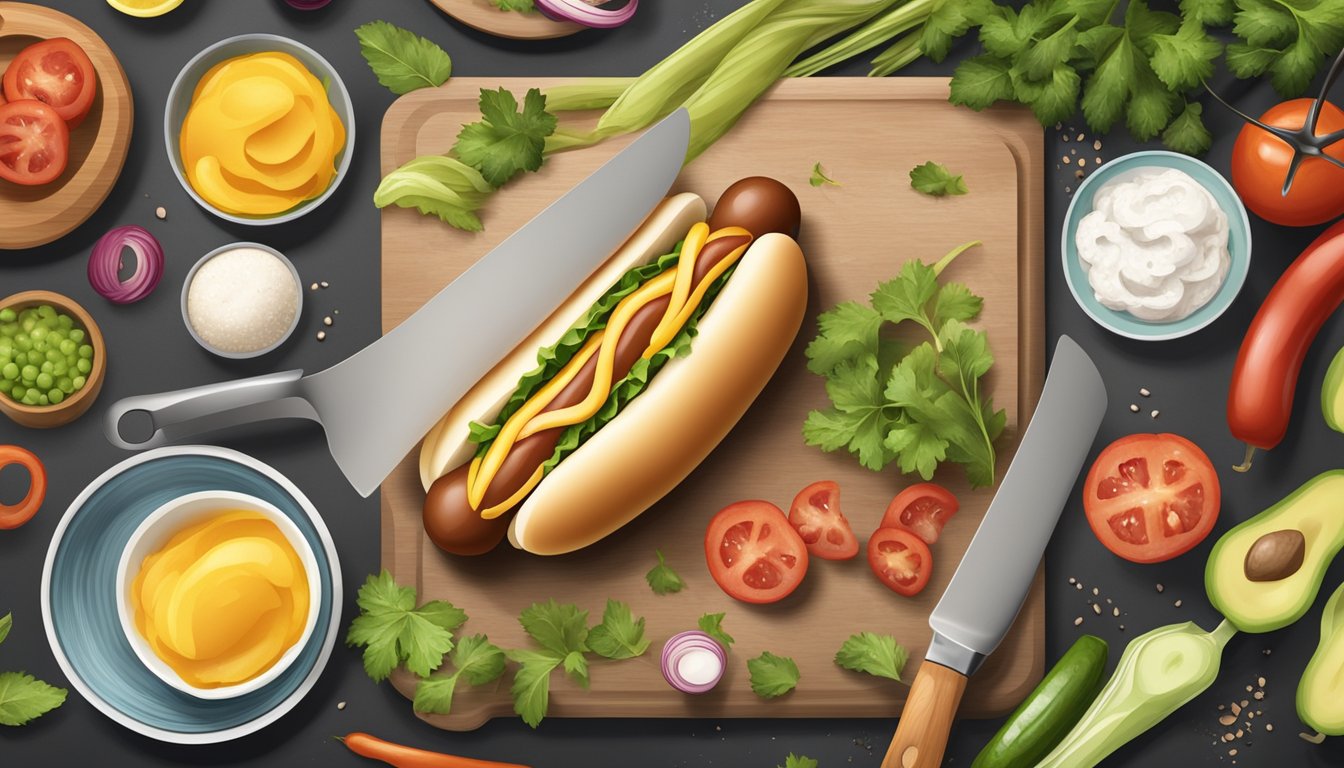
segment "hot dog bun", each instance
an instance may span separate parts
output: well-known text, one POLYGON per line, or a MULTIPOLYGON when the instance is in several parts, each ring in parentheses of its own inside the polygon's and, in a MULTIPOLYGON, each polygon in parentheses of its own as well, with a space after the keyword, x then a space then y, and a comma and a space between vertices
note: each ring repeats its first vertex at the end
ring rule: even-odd
POLYGON ((537 351, 561 337, 630 269, 648 263, 673 250, 694 223, 704 220, 707 214, 706 203, 697 195, 682 192, 661 202, 622 247, 543 323, 490 371, 449 410, 423 439, 420 456, 420 477, 426 492, 438 477, 469 460, 477 447, 468 440, 470 421, 489 422, 501 409, 522 376, 537 367, 537 351))
POLYGON ((621 413, 551 471, 519 509, 507 531, 511 544, 539 555, 561 554, 587 546, 625 525, 679 484, 725 437, 766 385, 790 347, 804 318, 807 298, 807 273, 802 251, 793 239, 777 232, 757 239, 737 264, 736 271, 700 321, 691 355, 671 360, 642 394, 624 407, 621 413))

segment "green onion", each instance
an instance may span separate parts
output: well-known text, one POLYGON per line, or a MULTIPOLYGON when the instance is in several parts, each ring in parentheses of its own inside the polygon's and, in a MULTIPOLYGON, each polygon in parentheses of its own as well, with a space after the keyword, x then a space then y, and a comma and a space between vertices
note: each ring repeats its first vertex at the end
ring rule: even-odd
POLYGON ((636 78, 606 78, 606 79, 555 86, 545 89, 547 111, 552 113, 604 109, 608 109, 630 85, 636 82, 636 78))
POLYGON ((783 74, 788 77, 804 77, 811 76, 889 41, 896 36, 924 23, 932 11, 935 0, 911 0, 878 17, 841 40, 819 52, 790 66, 783 74))
POLYGON ((869 73, 869 77, 881 77, 889 75, 903 68, 917 59, 922 55, 921 38, 920 32, 914 32, 904 36, 898 41, 872 60, 873 68, 869 73))

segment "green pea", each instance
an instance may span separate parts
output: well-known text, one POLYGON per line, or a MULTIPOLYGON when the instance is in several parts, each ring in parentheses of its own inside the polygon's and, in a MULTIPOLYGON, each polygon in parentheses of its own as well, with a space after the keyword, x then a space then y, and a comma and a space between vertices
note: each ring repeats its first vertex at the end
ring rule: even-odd
POLYGON ((42 304, 37 307, 36 314, 40 317, 50 319, 54 319, 56 316, 56 312, 53 306, 48 304, 42 304))
POLYGON ((68 376, 59 376, 56 382, 56 386, 65 394, 71 394, 75 391, 74 389, 73 380, 68 376))
POLYGON ((21 383, 16 383, 10 391, 11 398, 17 401, 21 400, 27 392, 27 387, 21 383))
POLYGON ((83 342, 85 338, 85 332, 81 329, 76 328, 71 331, 69 335, 70 339, 78 344, 83 342))
POLYGON ((39 394, 38 399, 37 397, 38 402, 37 404, 41 406, 46 406, 50 404, 49 397, 45 394, 39 394))
POLYGON ((60 389, 54 388, 49 390, 46 396, 50 404, 60 404, 65 398, 65 394, 60 389))
POLYGON ((72 381, 72 385, 75 391, 82 390, 86 383, 86 377, 81 375, 82 376, 75 376, 72 381))
POLYGON ((54 371, 54 363, 49 361, 45 361, 41 364, 40 369, 40 373, 52 374, 54 371))
POLYGON ((35 382, 40 390, 48 390, 52 388, 54 382, 52 377, 49 373, 43 372, 36 377, 35 382))
POLYGON ((39 404, 38 397, 34 394, 37 390, 27 389, 21 401, 23 404, 35 406, 39 404))
POLYGON ((30 364, 23 367, 21 375, 24 381, 32 381, 36 379, 40 372, 36 366, 30 364))
POLYGON ((22 351, 29 351, 33 349, 33 343, 30 337, 25 333, 19 333, 14 340, 15 346, 22 351))
POLYGON ((45 360, 48 362, 55 362, 62 361, 65 357, 56 349, 48 349, 45 354, 45 360))
POLYGON ((46 327, 40 324, 36 324, 30 332, 30 335, 35 342, 39 342, 46 338, 48 331, 46 327))
POLYGON ((57 318, 57 323, 59 328, 66 331, 70 330, 74 324, 74 319, 67 315, 62 315, 57 318))
POLYGON ((69 357, 76 355, 78 347, 78 344, 74 341, 67 338, 59 343, 59 350, 62 355, 69 357))
POLYGON ((64 360, 54 364, 50 373, 54 376, 60 377, 66 375, 69 369, 69 364, 64 360))
POLYGON ((87 359, 91 359, 93 356, 93 350, 92 346, 86 344, 80 346, 77 351, 80 358, 87 359))
POLYGON ((88 375, 91 371, 91 362, 87 359, 80 358, 76 364, 76 368, 81 374, 88 375))
POLYGON ((12 362, 7 364, 0 369, 0 373, 6 380, 13 380, 19 378, 20 372, 20 367, 12 362))
POLYGON ((5 308, 0 310, 0 322, 11 323, 15 321, 17 317, 17 314, 13 308, 5 308))

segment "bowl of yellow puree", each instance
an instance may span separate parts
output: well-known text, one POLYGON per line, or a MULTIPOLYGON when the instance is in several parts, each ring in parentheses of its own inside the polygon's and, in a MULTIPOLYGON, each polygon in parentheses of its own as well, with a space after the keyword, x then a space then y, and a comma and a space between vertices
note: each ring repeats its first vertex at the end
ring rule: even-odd
POLYGON ((354 113, 349 94, 334 68, 316 51, 292 39, 258 32, 225 39, 203 50, 183 67, 169 90, 164 122, 165 144, 172 169, 188 194, 205 209, 225 220, 243 224, 266 225, 291 221, 316 208, 332 194, 349 170, 354 140, 354 113))
POLYGON ((170 686, 201 699, 228 699, 256 691, 278 677, 297 657, 314 631, 319 610, 321 582, 316 559, 302 532, 279 509, 256 497, 228 491, 207 491, 181 496, 151 513, 130 536, 117 569, 118 611, 122 628, 133 650, 146 667, 170 686))

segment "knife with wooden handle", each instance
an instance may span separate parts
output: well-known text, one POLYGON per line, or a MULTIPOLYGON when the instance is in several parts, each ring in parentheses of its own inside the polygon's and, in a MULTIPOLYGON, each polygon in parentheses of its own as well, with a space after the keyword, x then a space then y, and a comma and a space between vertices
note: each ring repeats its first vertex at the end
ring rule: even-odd
POLYGON ((1018 614, 1041 558, 1096 435, 1107 404, 1106 390, 1099 373, 1088 355, 1068 336, 1059 338, 1039 404, 997 492, 950 583, 930 617, 933 639, 912 685, 882 768, 935 768, 941 764, 953 720, 969 677, 998 646, 1018 614))

